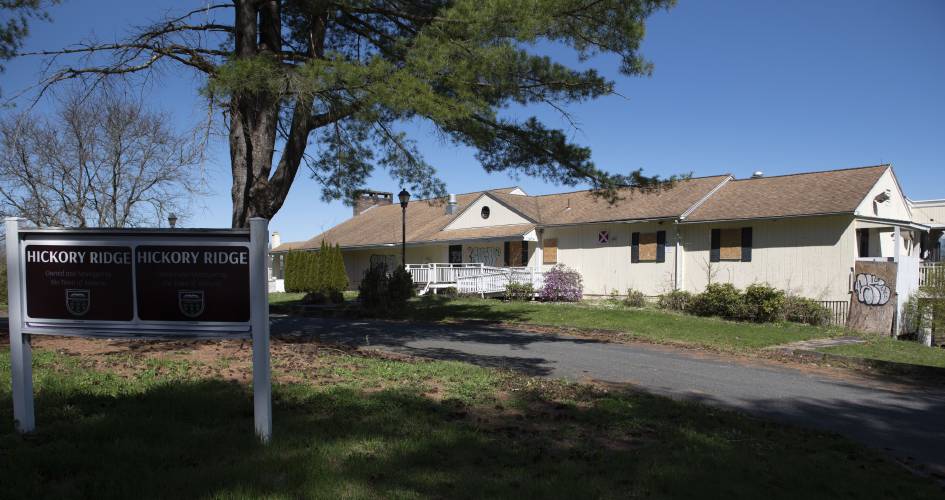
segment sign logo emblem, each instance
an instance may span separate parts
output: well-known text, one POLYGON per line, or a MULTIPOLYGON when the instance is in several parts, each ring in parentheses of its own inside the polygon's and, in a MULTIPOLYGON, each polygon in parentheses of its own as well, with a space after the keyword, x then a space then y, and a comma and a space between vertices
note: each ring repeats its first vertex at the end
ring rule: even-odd
POLYGON ((598 240, 600 244, 605 244, 609 242, 609 231, 604 230, 606 231, 600 231, 598 236, 598 240))
POLYGON ((183 315, 189 318, 195 318, 201 315, 204 311, 205 307, 204 294, 204 290, 178 290, 178 303, 179 309, 183 315))
POLYGON ((89 289, 65 289, 65 298, 67 311, 74 316, 83 316, 89 311, 90 305, 90 297, 91 293, 89 289))

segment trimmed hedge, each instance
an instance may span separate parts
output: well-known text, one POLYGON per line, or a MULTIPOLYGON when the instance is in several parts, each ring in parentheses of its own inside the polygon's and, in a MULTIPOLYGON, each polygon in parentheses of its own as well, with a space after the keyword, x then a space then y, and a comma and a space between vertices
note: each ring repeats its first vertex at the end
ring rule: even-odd
POLYGON ((782 291, 765 284, 752 284, 743 292, 730 283, 718 284, 709 284, 703 293, 690 296, 685 292, 672 292, 659 298, 660 307, 666 309, 683 310, 691 314, 702 316, 715 316, 732 320, 763 322, 789 321, 819 326, 826 326, 830 324, 831 312, 816 301, 806 298, 791 296, 782 291))
MULTIPOLYGON (((285 288, 287 292, 314 294, 329 298, 334 302, 338 302, 341 292, 347 288, 349 283, 341 251, 339 245, 331 246, 323 241, 321 247, 318 252, 306 251, 292 251, 287 254, 285 260, 285 288)), ((314 303, 319 302, 319 298, 313 296, 310 301, 314 303)))
POLYGON ((531 300, 535 293, 534 286, 530 283, 507 283, 505 289, 505 300, 510 301, 527 301, 531 300))

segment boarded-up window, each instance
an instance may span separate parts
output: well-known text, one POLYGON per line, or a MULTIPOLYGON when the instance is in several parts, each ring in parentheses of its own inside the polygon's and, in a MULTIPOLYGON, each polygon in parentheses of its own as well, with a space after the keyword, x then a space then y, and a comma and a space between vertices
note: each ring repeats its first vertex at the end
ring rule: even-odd
POLYGON ((527 261, 526 252, 527 242, 519 241, 511 241, 506 242, 505 251, 506 254, 505 259, 506 266, 517 267, 523 267, 527 265, 527 261))
POLYGON ((639 237, 639 260, 642 262, 653 262, 657 260, 657 234, 654 232, 650 233, 641 233, 639 237))
POLYGON ((730 229, 722 229, 720 233, 720 256, 721 260, 741 260, 742 256, 742 245, 741 236, 742 232, 740 228, 732 228, 730 229))
POLYGON ((543 264, 557 264, 557 253, 558 241, 555 237, 554 239, 543 239, 543 264))
POLYGON ((635 232, 631 233, 631 263, 648 262, 654 262, 661 263, 665 261, 666 231, 658 231, 651 233, 643 233, 635 232))
POLYGON ((752 252, 753 240, 751 227, 746 227, 742 228, 711 229, 711 240, 710 261, 714 262, 725 261, 735 261, 750 262, 752 259, 752 252))

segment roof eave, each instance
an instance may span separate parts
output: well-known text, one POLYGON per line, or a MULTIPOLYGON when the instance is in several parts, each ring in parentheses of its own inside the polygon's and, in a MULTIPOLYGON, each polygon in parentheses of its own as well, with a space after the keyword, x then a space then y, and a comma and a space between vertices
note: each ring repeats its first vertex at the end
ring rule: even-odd
POLYGON ((797 218, 817 217, 822 216, 836 216, 840 215, 855 216, 854 212, 843 211, 837 212, 830 212, 803 214, 798 214, 775 216, 765 216, 751 217, 735 218, 713 219, 685 220, 680 222, 680 224, 694 224, 717 223, 736 222, 758 220, 775 220, 797 218))

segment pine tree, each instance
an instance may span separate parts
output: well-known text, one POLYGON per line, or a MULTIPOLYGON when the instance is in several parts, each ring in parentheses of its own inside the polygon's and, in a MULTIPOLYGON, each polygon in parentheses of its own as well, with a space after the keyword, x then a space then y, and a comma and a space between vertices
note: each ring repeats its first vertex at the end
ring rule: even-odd
POLYGON ((226 110, 232 181, 232 226, 245 227, 253 216, 272 218, 281 208, 303 161, 321 183, 323 198, 350 200, 378 168, 383 168, 418 197, 445 196, 445 186, 404 125, 422 120, 445 141, 474 150, 485 171, 534 176, 566 185, 587 184, 610 200, 618 198, 620 186, 649 186, 660 180, 635 170, 613 173, 599 169, 592 161, 590 148, 572 141, 570 131, 556 128, 538 118, 548 109, 567 114, 567 105, 615 94, 615 82, 603 76, 593 65, 613 65, 625 76, 648 76, 653 66, 639 54, 648 16, 672 5, 674 0, 547 0, 345 1, 235 0, 210 4, 198 2, 147 26, 142 23, 123 40, 73 46, 42 54, 51 57, 41 88, 76 78, 98 86, 102 78, 123 78, 160 69, 176 79, 187 79, 180 70, 194 71, 204 76, 199 85, 211 103, 226 110), (525 110, 506 114, 511 105, 525 110))
POLYGON ((339 292, 347 289, 350 283, 348 277, 345 264, 344 263, 343 254, 341 250, 340 245, 336 243, 334 248, 336 261, 335 267, 336 271, 336 281, 339 292))

